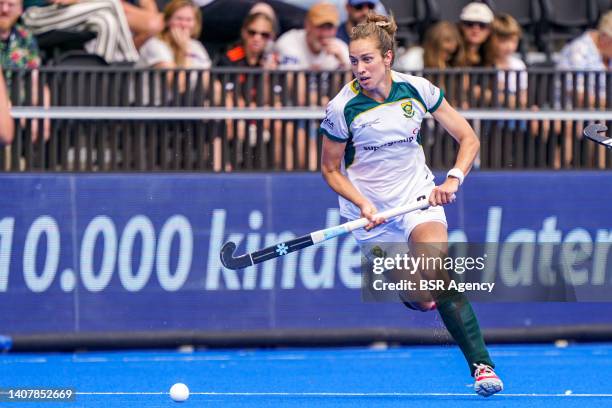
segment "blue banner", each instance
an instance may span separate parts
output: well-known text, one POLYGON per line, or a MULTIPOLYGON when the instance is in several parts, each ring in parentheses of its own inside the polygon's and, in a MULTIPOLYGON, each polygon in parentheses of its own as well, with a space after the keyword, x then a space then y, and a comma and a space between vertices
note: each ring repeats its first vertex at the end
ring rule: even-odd
MULTIPOLYGON (((223 268, 218 257, 221 245, 229 240, 239 243, 238 253, 248 252, 343 222, 337 210, 337 199, 318 174, 208 174, 168 175, 134 174, 24 175, 0 175, 0 320, 0 332, 7 334, 61 333, 65 332, 175 330, 232 331, 267 329, 302 329, 386 327, 397 328, 436 326, 435 314, 409 313, 402 305, 363 303, 360 296, 360 251, 352 236, 345 236, 238 272, 223 268)), ((455 203, 446 208, 450 240, 493 244, 491 263, 505 262, 501 254, 514 243, 579 242, 585 247, 600 245, 609 248, 612 243, 612 219, 608 214, 612 196, 612 180, 609 172, 494 172, 470 174, 455 203)), ((501 304, 489 303, 476 305, 482 325, 489 328, 612 323, 612 303, 575 303, 501 304)), ((605 260, 588 268, 577 268, 572 272, 589 287, 609 285, 612 276, 605 260)), ((515 267, 515 275, 501 277, 508 286, 537 285, 540 278, 536 269, 515 267)), ((607 258, 611 251, 600 251, 607 258)))

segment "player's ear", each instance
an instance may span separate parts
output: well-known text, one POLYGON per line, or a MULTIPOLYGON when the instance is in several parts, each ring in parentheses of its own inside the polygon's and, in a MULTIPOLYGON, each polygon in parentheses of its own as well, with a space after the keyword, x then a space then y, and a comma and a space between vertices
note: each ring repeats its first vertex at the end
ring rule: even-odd
POLYGON ((386 68, 389 69, 391 68, 393 57, 393 52, 392 50, 388 50, 383 56, 383 60, 386 68))

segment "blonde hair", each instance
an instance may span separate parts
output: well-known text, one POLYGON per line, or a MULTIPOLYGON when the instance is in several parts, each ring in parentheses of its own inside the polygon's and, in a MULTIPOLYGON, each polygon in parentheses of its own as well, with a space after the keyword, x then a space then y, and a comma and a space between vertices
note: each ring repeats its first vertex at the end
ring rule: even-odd
POLYGON ((157 36, 163 41, 169 45, 172 51, 176 65, 179 66, 184 66, 187 56, 184 50, 182 50, 172 37, 168 23, 175 13, 180 9, 186 7, 193 8, 196 22, 195 21, 195 26, 191 34, 191 38, 195 38, 199 37, 201 29, 201 23, 202 17, 199 7, 191 0, 171 0, 164 8, 163 12, 164 24, 164 30, 157 36))
POLYGON ((389 51, 392 51, 392 64, 395 57, 395 34, 397 30, 397 25, 392 15, 388 17, 386 16, 371 13, 367 16, 365 21, 353 27, 350 37, 352 41, 363 39, 375 39, 377 46, 383 56, 389 51))
POLYGON ((517 20, 508 14, 501 14, 496 15, 491 25, 491 33, 484 46, 485 51, 484 66, 495 66, 495 58, 497 46, 496 41, 501 39, 502 40, 515 36, 520 40, 522 33, 522 29, 517 20))
POLYGON ((431 27, 426 31, 423 44, 424 56, 424 67, 429 68, 445 68, 449 66, 462 66, 464 62, 464 51, 462 45, 462 40, 460 32, 456 25, 447 21, 440 21, 431 27), (450 61, 443 60, 442 51, 442 43, 446 38, 451 38, 456 41, 457 47, 456 51, 450 56, 450 61))
POLYGON ((516 35, 520 38, 522 35, 522 29, 516 19, 510 15, 505 13, 503 13, 496 16, 495 17, 491 25, 491 34, 502 38, 516 35))
POLYGON ((599 21, 597 28, 598 31, 610 37, 612 37, 612 10, 611 10, 602 15, 602 16, 599 21))

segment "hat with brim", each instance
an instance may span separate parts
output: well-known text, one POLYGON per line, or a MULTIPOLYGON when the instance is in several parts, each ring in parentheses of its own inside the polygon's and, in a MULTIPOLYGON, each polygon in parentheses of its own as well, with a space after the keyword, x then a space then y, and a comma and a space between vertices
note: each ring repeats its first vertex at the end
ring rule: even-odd
POLYGON ((487 24, 491 24, 494 18, 494 15, 490 8, 484 3, 480 3, 472 2, 465 6, 462 10, 460 17, 460 21, 473 22, 477 22, 487 24))
POLYGON ((337 27, 340 22, 339 13, 337 9, 334 4, 328 3, 319 3, 312 6, 309 10, 307 14, 307 20, 311 23, 316 26, 320 26, 326 24, 330 24, 337 27))

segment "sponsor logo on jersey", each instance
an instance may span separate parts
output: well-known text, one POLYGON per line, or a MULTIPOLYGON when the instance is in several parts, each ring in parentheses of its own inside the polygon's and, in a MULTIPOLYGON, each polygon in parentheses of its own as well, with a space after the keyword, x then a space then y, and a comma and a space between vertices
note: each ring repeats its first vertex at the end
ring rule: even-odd
POLYGON ((326 117, 323 122, 323 126, 325 127, 325 126, 332 130, 334 129, 334 123, 327 117, 326 117))
POLYGON ((368 151, 377 151, 382 148, 393 146, 399 144, 409 143, 413 143, 415 139, 414 135, 409 137, 405 138, 388 142, 381 145, 365 146, 364 145, 363 150, 368 151))
POLYGON ((360 129, 368 127, 373 127, 373 125, 380 123, 380 118, 379 118, 374 119, 374 120, 357 125, 357 128, 360 129))

